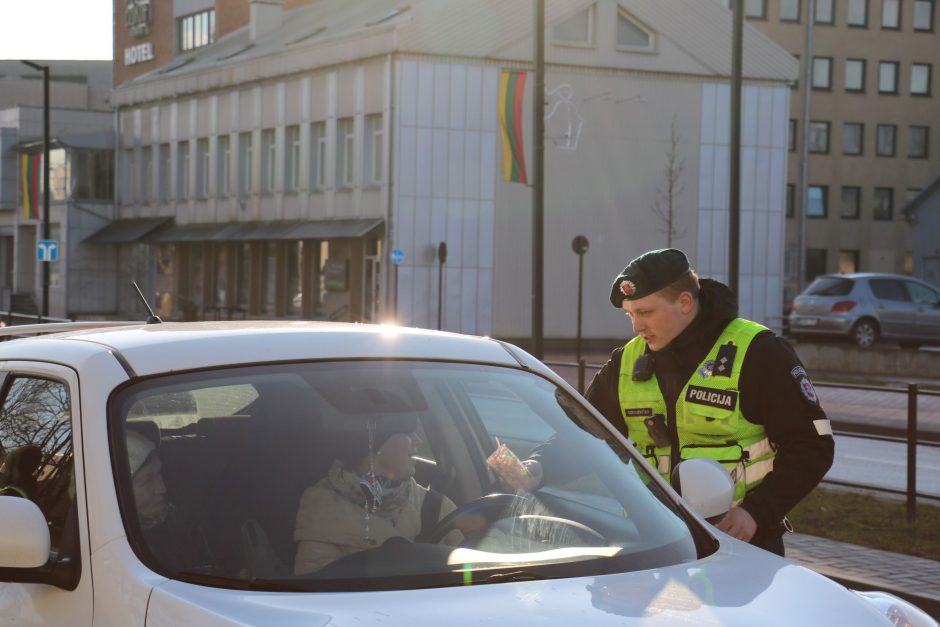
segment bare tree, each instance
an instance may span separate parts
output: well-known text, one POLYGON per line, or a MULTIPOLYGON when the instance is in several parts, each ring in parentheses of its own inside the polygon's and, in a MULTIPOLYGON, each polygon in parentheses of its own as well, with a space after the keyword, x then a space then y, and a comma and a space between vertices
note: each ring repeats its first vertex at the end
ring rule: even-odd
POLYGON ((663 170, 664 180, 664 188, 657 188, 657 199, 653 207, 653 211, 663 224, 660 231, 666 235, 667 247, 673 247, 673 241, 682 238, 685 234, 685 229, 679 230, 677 224, 678 198, 684 190, 684 186, 681 181, 684 170, 684 161, 679 153, 680 139, 676 127, 677 118, 674 114, 670 128, 670 141, 669 148, 666 154, 666 162, 663 170))

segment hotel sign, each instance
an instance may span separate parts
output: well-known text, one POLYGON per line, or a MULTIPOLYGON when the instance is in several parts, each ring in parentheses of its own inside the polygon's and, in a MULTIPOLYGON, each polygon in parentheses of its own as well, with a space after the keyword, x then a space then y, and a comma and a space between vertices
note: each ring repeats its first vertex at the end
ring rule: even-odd
POLYGON ((125 20, 128 34, 135 37, 141 37, 149 34, 152 20, 151 0, 127 0, 125 20))

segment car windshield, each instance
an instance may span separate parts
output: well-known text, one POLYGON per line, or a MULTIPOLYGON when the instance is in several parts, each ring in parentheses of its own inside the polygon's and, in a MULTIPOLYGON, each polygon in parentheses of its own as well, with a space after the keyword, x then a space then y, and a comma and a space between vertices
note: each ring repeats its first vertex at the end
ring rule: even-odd
POLYGON ((816 279, 805 291, 805 295, 822 296, 844 296, 850 293, 854 284, 854 280, 842 277, 824 276, 816 279))
POLYGON ((120 501, 131 544, 146 563, 167 576, 211 585, 297 591, 419 588, 581 575, 659 567, 693 560, 713 546, 702 528, 679 509, 628 451, 575 398, 542 377, 517 369, 477 364, 405 361, 344 361, 230 368, 154 378, 127 386, 112 398, 111 417, 120 501))

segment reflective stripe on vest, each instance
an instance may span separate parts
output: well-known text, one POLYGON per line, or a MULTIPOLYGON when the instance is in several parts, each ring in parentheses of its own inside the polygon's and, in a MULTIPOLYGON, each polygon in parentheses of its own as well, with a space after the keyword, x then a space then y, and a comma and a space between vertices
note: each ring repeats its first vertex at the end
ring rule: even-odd
MULTIPOLYGON (((762 426, 748 421, 742 414, 739 389, 740 368, 752 340, 767 327, 739 318, 728 325, 686 383, 677 399, 675 409, 678 456, 680 460, 702 457, 714 459, 725 466, 735 481, 735 498, 736 504, 772 470, 775 453, 762 426), (726 358, 732 350, 720 348, 729 344, 733 345, 733 356, 729 363, 721 361, 719 355, 726 358)), ((668 416, 667 407, 655 375, 646 381, 632 381, 634 362, 647 351, 646 343, 639 336, 627 343, 623 354, 619 384, 620 406, 630 435, 643 455, 668 481, 671 472, 670 463, 672 446, 656 446, 645 421, 655 421, 657 415, 668 416)))

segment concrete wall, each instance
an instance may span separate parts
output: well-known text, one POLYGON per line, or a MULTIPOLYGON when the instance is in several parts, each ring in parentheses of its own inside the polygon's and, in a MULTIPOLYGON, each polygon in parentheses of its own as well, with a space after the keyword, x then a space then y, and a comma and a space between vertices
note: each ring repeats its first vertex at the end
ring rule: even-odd
POLYGON ((937 373, 940 373, 940 352, 899 349, 892 346, 877 347, 865 350, 833 343, 793 342, 793 347, 811 375, 816 377, 818 373, 842 373, 873 377, 896 377, 914 380, 932 378, 936 381, 937 373))

